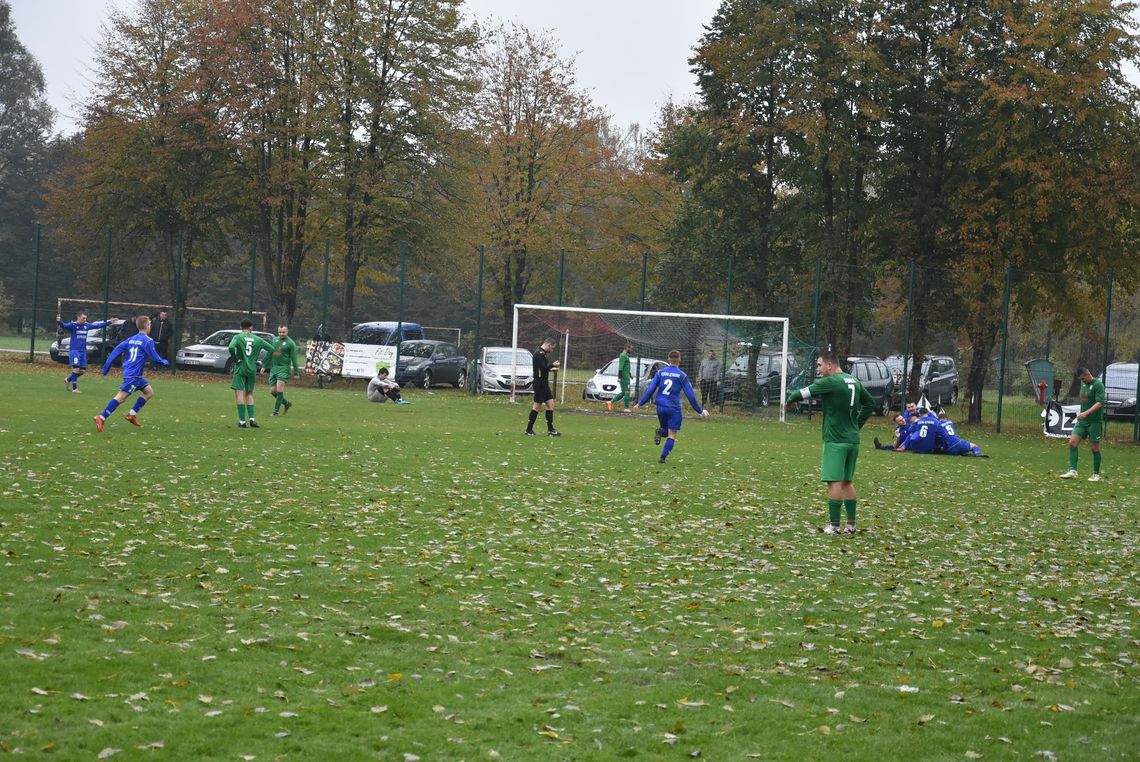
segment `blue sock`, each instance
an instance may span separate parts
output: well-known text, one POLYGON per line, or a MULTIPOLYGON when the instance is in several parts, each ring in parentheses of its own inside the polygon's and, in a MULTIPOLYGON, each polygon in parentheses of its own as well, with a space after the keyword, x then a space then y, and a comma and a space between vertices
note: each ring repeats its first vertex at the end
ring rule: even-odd
POLYGON ((74 386, 74 383, 77 377, 76 373, 72 372, 67 378, 66 380, 69 384, 73 384, 74 386))
POLYGON ((666 438, 663 448, 661 457, 666 458, 672 450, 675 443, 675 439, 671 438, 666 438))
POLYGON ((111 398, 101 415, 105 419, 110 417, 120 404, 115 398, 111 398))
POLYGON ((972 454, 976 456, 980 455, 981 451, 979 446, 976 445, 972 447, 972 454))
POLYGON ((132 407, 132 414, 137 414, 146 403, 147 399, 143 397, 137 398, 135 403, 132 407))

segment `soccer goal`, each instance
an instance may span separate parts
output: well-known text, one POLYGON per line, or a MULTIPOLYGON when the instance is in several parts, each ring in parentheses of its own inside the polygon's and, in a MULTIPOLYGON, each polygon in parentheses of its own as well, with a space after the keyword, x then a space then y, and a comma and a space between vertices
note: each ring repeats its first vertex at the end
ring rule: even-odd
MULTIPOLYGON (((178 328, 182 339, 177 346, 196 342, 217 330, 238 328, 243 318, 250 317, 258 330, 267 331, 267 312, 257 310, 251 314, 246 310, 201 307, 185 305, 178 328)), ((126 320, 145 315, 154 318, 162 311, 168 312, 173 320, 174 314, 172 305, 113 301, 107 301, 106 306, 106 315, 126 320)), ((90 322, 103 319, 104 305, 103 299, 83 299, 60 296, 57 300, 57 313, 65 320, 71 320, 80 312, 86 313, 90 322)))
MULTIPOLYGON (((755 412, 771 409, 783 422, 787 390, 810 361, 810 348, 790 337, 788 317, 636 311, 518 304, 515 308, 511 340, 517 357, 519 348, 535 351, 546 337, 556 340, 560 371, 552 377, 556 395, 564 405, 569 400, 589 408, 610 401, 618 392, 618 355, 630 343, 631 390, 635 402, 658 369, 667 364, 668 352, 675 349, 681 352, 681 367, 691 379, 697 397, 705 406, 723 409, 727 406, 755 412), (701 384, 700 366, 710 353, 716 361, 716 377, 701 384)), ((514 367, 511 374, 523 388, 530 384, 531 368, 514 367)), ((516 399, 516 386, 512 385, 511 401, 516 399)))

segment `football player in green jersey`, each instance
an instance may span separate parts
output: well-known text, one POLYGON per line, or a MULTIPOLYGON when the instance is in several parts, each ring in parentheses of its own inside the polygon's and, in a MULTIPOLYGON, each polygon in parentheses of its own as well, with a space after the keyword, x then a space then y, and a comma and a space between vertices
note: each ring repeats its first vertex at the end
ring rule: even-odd
POLYGON ((269 378, 270 393, 275 397, 274 409, 272 415, 277 416, 280 410, 284 408, 283 414, 288 412, 293 404, 285 399, 285 386, 291 375, 299 377, 300 373, 297 356, 297 347, 295 343, 288 335, 288 326, 280 325, 277 332, 277 338, 272 341, 273 350, 269 353, 266 364, 262 367, 262 372, 268 372, 269 378))
POLYGON ((841 371, 839 359, 834 351, 828 349, 819 353, 816 363, 820 378, 807 387, 788 394, 787 403, 789 409, 794 409, 797 402, 815 400, 819 401, 823 417, 822 480, 828 484, 829 525, 823 531, 828 534, 854 534, 856 530, 856 491, 853 483, 860 440, 860 430, 874 410, 874 401, 870 394, 855 377, 841 371), (846 510, 847 523, 845 529, 840 529, 841 508, 846 510))
POLYGON ((252 333, 252 321, 247 318, 241 321, 241 331, 232 338, 228 346, 229 353, 233 359, 233 373, 231 387, 235 392, 238 416, 238 424, 240 428, 246 428, 248 414, 248 425, 252 428, 258 428, 255 418, 254 391, 256 380, 257 362, 262 349, 271 354, 273 346, 262 338, 252 333))
POLYGON ((1105 391, 1103 382, 1095 378, 1087 367, 1080 367, 1077 372, 1081 382, 1079 397, 1080 408, 1069 441, 1069 470, 1060 476, 1065 479, 1076 478, 1080 441, 1085 438, 1093 455, 1093 472, 1088 481, 1101 481, 1101 441, 1103 437, 1105 415, 1104 411, 1105 391))

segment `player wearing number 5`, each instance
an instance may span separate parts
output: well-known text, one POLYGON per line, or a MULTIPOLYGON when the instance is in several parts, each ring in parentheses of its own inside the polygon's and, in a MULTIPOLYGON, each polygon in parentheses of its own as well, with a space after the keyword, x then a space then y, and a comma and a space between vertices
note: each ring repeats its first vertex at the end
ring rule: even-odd
POLYGON ((691 407, 703 417, 708 417, 709 413, 701 407, 697 400, 692 386, 686 374, 679 367, 681 354, 676 349, 668 353, 668 365, 658 371, 638 402, 633 408, 635 410, 645 404, 656 394, 655 402, 660 426, 655 431, 655 444, 659 444, 663 434, 668 435, 660 457, 660 463, 664 463, 675 445, 677 435, 682 425, 682 415, 681 394, 685 395, 691 407))
POLYGON ((142 427, 136 416, 142 408, 154 395, 153 389, 143 374, 147 359, 164 366, 168 366, 169 362, 158 354, 154 342, 149 335, 151 322, 149 317, 141 316, 135 320, 138 333, 117 345, 106 359, 101 369, 102 376, 106 376, 112 364, 119 356, 123 356, 123 381, 119 391, 109 402, 102 413, 93 417, 98 431, 103 432, 105 421, 126 398, 137 391, 141 394, 126 417, 127 421, 136 426, 142 427))
POLYGON ((857 378, 841 371, 836 353, 825 349, 817 358, 817 371, 821 377, 806 388, 793 391, 788 395, 787 404, 792 410, 799 401, 818 399, 823 415, 822 480, 828 484, 828 498, 829 524, 823 531, 828 534, 841 534, 840 521, 841 507, 846 509, 847 523, 845 533, 854 535, 856 524, 856 494, 854 480, 860 440, 860 430, 874 410, 874 400, 857 378))
POLYGON ((252 320, 242 319, 241 326, 242 331, 233 337, 228 346, 228 350, 234 362, 231 388, 235 391, 239 428, 246 428, 248 415, 248 427, 259 428, 255 418, 254 390, 256 382, 257 362, 262 350, 272 354, 273 346, 262 338, 252 333, 252 320))

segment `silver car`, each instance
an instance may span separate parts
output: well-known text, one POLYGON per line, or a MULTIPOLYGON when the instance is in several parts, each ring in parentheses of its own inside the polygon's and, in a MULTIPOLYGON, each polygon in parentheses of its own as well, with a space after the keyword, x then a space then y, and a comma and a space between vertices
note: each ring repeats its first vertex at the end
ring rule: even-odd
POLYGON ((1108 365, 1101 377, 1105 387, 1105 411, 1107 417, 1129 418, 1137 413, 1137 387, 1138 363, 1119 362, 1108 365))
MULTIPOLYGON (((590 401, 609 401, 620 392, 618 373, 620 358, 614 358, 596 373, 587 383, 583 391, 583 399, 590 401)), ((631 385, 631 393, 638 394, 645 389, 657 371, 667 365, 666 361, 648 358, 630 357, 631 385), (637 376, 640 367, 640 383, 637 376)))
MULTIPOLYGON (((177 353, 175 363, 178 368, 214 371, 233 372, 233 361, 228 350, 228 346, 233 337, 238 334, 240 330, 221 330, 211 334, 199 343, 180 348, 177 353)), ((270 343, 275 337, 271 333, 258 331, 252 332, 270 343)), ((264 349, 259 357, 259 362, 264 359, 264 349)))
POLYGON ((514 373, 514 387, 516 392, 527 393, 532 392, 533 372, 533 355, 528 349, 518 348, 512 364, 512 347, 484 347, 480 355, 476 381, 476 390, 480 393, 510 393, 512 385, 512 373, 514 373))

